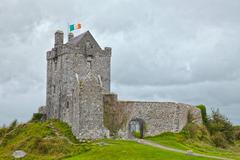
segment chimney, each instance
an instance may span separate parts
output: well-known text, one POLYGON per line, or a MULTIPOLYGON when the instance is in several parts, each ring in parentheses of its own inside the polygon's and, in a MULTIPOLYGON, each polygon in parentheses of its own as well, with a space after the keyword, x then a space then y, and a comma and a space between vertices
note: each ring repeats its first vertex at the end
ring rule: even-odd
POLYGON ((106 54, 111 57, 112 52, 112 48, 110 47, 105 47, 104 49, 106 54))
POLYGON ((68 35, 68 41, 70 41, 74 36, 74 34, 70 32, 68 35))
POLYGON ((55 32, 55 45, 53 46, 57 47, 62 45, 63 44, 64 34, 62 31, 58 30, 55 32))

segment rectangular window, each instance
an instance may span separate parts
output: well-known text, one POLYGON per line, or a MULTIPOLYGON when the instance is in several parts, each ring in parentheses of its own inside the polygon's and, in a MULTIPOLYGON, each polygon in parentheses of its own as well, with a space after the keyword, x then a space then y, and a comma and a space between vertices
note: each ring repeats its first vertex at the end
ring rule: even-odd
POLYGON ((69 102, 67 101, 66 106, 67 110, 69 107, 69 102))
POLYGON ((55 61, 54 64, 55 72, 57 69, 57 61, 55 61))
POLYGON ((53 93, 57 92, 56 91, 56 88, 54 84, 53 86, 53 93))
POLYGON ((92 69, 92 64, 93 56, 88 56, 87 59, 87 64, 89 69, 92 69))
POLYGON ((88 68, 91 69, 92 69, 92 65, 91 61, 87 61, 88 68))
POLYGON ((62 68, 62 57, 60 57, 60 62, 61 60, 60 65, 61 70, 62 68))

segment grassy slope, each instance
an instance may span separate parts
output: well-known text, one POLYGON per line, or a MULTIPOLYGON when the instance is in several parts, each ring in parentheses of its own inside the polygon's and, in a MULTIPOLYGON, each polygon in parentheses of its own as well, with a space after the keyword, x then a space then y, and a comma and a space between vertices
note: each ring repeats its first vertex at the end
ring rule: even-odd
POLYGON ((216 147, 210 145, 203 142, 197 141, 193 140, 195 141, 185 140, 183 136, 184 135, 174 133, 164 133, 158 136, 150 137, 145 138, 147 139, 166 146, 172 147, 177 149, 186 150, 191 150, 197 153, 201 153, 211 155, 223 157, 226 157, 240 160, 240 143, 236 144, 236 146, 235 147, 231 147, 227 149, 216 148, 216 147))
POLYGON ((19 125, 11 131, 9 130, 7 135, 0 134, 0 160, 7 160, 12 159, 12 155, 13 151, 18 150, 23 150, 27 152, 27 156, 22 160, 28 160, 39 159, 43 160, 60 159, 67 159, 67 157, 73 157, 69 159, 102 159, 106 160, 119 159, 130 160, 139 159, 141 160, 146 159, 150 159, 158 160, 156 159, 173 160, 177 159, 186 160, 203 160, 207 158, 192 157, 182 154, 171 152, 148 146, 143 145, 132 141, 102 140, 97 142, 79 143, 72 134, 70 128, 64 123, 57 121, 51 120, 43 123, 35 122, 24 124, 19 125), (109 145, 102 145, 98 142, 104 142, 109 145))
POLYGON ((0 148, 0 159, 8 160, 12 158, 12 151, 20 149, 26 151, 28 154, 25 159, 42 159, 40 160, 49 159, 56 159, 68 156, 79 154, 88 150, 91 144, 79 144, 75 145, 71 144, 65 139, 56 135, 56 134, 50 126, 54 126, 58 131, 61 136, 64 136, 74 142, 78 142, 71 133, 71 129, 64 123, 57 121, 48 121, 43 123, 36 122, 32 123, 22 124, 18 126, 13 130, 3 137, 0 137, 0 141, 2 141, 0 148))
MULTIPOLYGON (((35 122, 19 125, 12 130, 8 130, 8 134, 0 134, 0 160, 5 160, 12 159, 12 153, 16 150, 23 150, 27 152, 27 156, 23 159, 27 160, 38 159, 44 160, 57 159, 67 159, 68 156, 70 160, 79 159, 90 159, 88 160, 101 159, 107 160, 114 159, 132 160, 137 159, 141 160, 150 159, 158 160, 156 159, 173 160, 177 159, 186 160, 191 159, 202 160, 207 158, 193 157, 178 153, 167 151, 149 146, 144 145, 131 141, 109 140, 103 140, 95 142, 83 143, 79 143, 72 134, 71 130, 67 124, 54 120, 43 122, 44 123, 35 122), (107 145, 102 145, 98 142, 105 142, 107 145)), ((240 159, 240 147, 231 148, 232 151, 228 150, 218 149, 204 143, 193 141, 195 142, 184 142, 183 137, 179 134, 166 133, 159 136, 153 137, 148 137, 147 139, 175 148, 186 150, 192 150, 196 152, 212 155, 230 157, 236 159, 240 159)))
POLYGON ((108 144, 104 146, 97 146, 90 151, 68 159, 66 160, 120 160, 169 160, 205 160, 209 159, 207 158, 194 157, 182 154, 159 149, 157 148, 139 144, 133 141, 112 140, 103 140, 108 144))

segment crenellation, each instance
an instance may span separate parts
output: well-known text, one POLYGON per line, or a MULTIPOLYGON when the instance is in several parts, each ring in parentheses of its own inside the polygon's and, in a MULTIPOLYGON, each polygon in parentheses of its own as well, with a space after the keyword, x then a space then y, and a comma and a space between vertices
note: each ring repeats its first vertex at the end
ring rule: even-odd
POLYGON ((61 31, 59 30, 55 32, 55 45, 54 43, 55 48, 59 47, 59 46, 63 45, 64 37, 64 33, 61 31))

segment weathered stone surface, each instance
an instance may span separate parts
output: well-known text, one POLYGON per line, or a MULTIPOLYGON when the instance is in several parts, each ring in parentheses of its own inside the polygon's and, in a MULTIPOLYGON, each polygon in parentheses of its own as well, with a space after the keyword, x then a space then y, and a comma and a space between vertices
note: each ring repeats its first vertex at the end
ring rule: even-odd
POLYGON ((55 46, 52 50, 47 52, 47 101, 46 108, 40 108, 38 112, 46 112, 48 118, 55 118, 63 120, 72 126, 73 133, 80 139, 104 138, 108 135, 108 131, 103 127, 102 94, 103 91, 110 92, 110 70, 111 50, 109 47, 102 50, 90 33, 88 31, 76 37, 69 35, 69 41, 65 44, 63 44, 63 34, 60 30, 55 33, 55 46))
POLYGON ((144 121, 144 136, 150 136, 157 135, 163 132, 177 132, 181 130, 187 124, 188 120, 188 114, 192 114, 195 123, 200 123, 202 122, 200 110, 193 106, 185 104, 170 102, 148 102, 126 101, 118 101, 116 94, 106 94, 104 97, 104 111, 107 111, 108 113, 104 112, 104 116, 111 117, 108 121, 112 122, 110 126, 104 125, 111 131, 113 127, 114 130, 118 130, 117 135, 123 138, 130 138, 129 128, 129 124, 131 120, 138 119, 144 121))
POLYGON ((111 48, 106 47, 102 50, 89 31, 83 33, 75 37, 71 34, 68 35, 69 42, 63 43, 64 37, 63 32, 57 31, 55 34, 55 41, 54 48, 47 52, 47 88, 46 107, 40 107, 39 112, 47 115, 47 118, 56 118, 68 123, 72 128, 73 133, 79 140, 88 139, 105 138, 109 137, 109 132, 111 136, 119 136, 123 138, 129 138, 129 125, 130 121, 134 120, 142 122, 141 126, 144 126, 144 136, 155 135, 167 131, 177 132, 181 130, 187 122, 188 116, 190 112, 194 118, 194 123, 201 123, 201 115, 200 110, 190 105, 182 104, 171 102, 146 102, 124 101, 117 101, 117 95, 110 94, 111 48))
POLYGON ((21 150, 17 150, 13 152, 12 156, 15 158, 22 158, 26 156, 27 155, 26 152, 25 152, 21 150))

